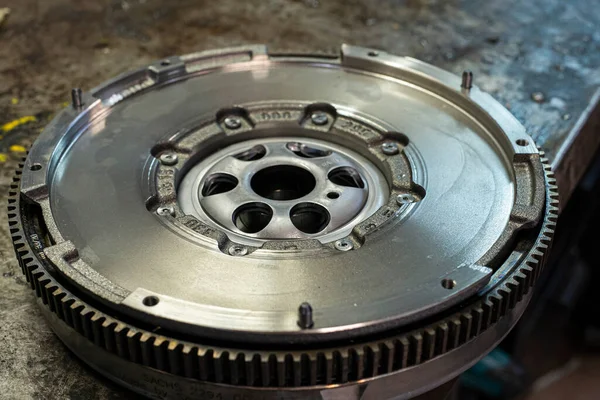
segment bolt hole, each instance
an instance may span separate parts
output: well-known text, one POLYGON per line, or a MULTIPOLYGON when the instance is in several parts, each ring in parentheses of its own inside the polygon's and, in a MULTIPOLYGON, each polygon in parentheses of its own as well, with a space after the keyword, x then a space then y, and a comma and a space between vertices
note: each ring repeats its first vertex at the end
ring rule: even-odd
POLYGON ((209 196, 223 193, 228 192, 234 189, 238 184, 238 180, 234 176, 226 174, 219 173, 211 175, 207 178, 203 186, 202 191, 202 195, 205 197, 209 196))
POLYGON ((295 142, 291 142, 286 145, 287 149, 291 151, 295 154, 300 157, 307 158, 315 158, 324 157, 328 156, 332 154, 332 152, 328 150, 324 150, 309 146, 305 144, 295 142))
POLYGON ((336 192, 329 192, 327 195, 328 198, 331 199, 336 199, 340 197, 340 194, 336 192))
POLYGON ((143 299, 143 304, 146 306, 151 307, 157 305, 159 302, 159 298, 155 296, 148 296, 143 299))
POLYGON ((272 219, 273 213, 272 209, 267 205, 263 203, 250 203, 240 206, 233 214, 233 221, 236 227, 245 233, 257 233, 266 227, 272 219))
POLYGON ((311 203, 300 203, 293 207, 290 212, 290 217, 291 221, 296 228, 304 233, 313 234, 320 232, 329 224, 330 218, 330 214, 325 208, 319 205, 311 203))
POLYGON ((329 180, 335 184, 342 186, 350 187, 361 188, 361 189, 365 187, 364 183, 359 173, 355 169, 348 167, 340 167, 331 171, 328 175, 329 180))
POLYGON ((336 241, 334 245, 334 247, 338 250, 343 251, 347 251, 352 250, 353 246, 351 242, 347 239, 341 239, 337 241, 336 241))
POLYGON ((163 66, 168 66, 172 63, 168 60, 164 60, 162 61, 161 61, 160 65, 163 66))
POLYGON ((233 157, 242 161, 253 161, 263 158, 266 153, 266 148, 261 145, 256 145, 251 148, 240 153, 234 155, 233 157))
POLYGON ((368 56, 372 57, 376 57, 379 56, 379 52, 377 51, 370 51, 368 54, 368 56))
POLYGON ((449 290, 454 289, 456 286, 456 281, 451 279, 443 279, 441 282, 442 287, 449 290))
POLYGON ((516 142, 517 145, 522 146, 527 146, 529 144, 528 140, 524 139, 518 139, 516 142))
POLYGON ((42 165, 39 163, 35 163, 31 165, 30 168, 31 171, 38 171, 42 169, 42 165))

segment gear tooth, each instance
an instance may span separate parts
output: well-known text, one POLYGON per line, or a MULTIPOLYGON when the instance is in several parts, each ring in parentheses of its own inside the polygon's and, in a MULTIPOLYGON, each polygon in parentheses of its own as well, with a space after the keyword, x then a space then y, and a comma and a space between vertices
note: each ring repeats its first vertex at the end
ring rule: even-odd
POLYGON ((317 356, 319 369, 318 378, 318 384, 324 384, 328 385, 333 383, 333 354, 329 352, 325 354, 321 352, 317 356))
POLYGON ((215 382, 215 372, 214 353, 212 349, 208 350, 204 349, 198 349, 198 364, 199 376, 201 380, 206 381, 215 382))
POLYGON ((393 371, 405 368, 409 366, 409 356, 410 342, 407 337, 404 336, 394 341, 395 346, 394 347, 394 364, 393 371))
POLYGON ((416 365, 420 363, 422 359, 423 337, 421 331, 416 333, 412 334, 409 338, 410 347, 408 357, 408 366, 416 365))
POLYGON ((261 358, 261 354, 246 354, 244 361, 245 374, 246 378, 246 384, 249 386, 260 386, 261 358))
POLYGON ((470 338, 471 332, 473 328, 473 316, 470 314, 466 313, 462 313, 460 316, 461 324, 461 332, 460 336, 459 343, 462 344, 466 343, 470 338))
POLYGON ((333 352, 333 363, 332 367, 333 375, 333 383, 344 383, 347 381, 348 371, 348 367, 347 363, 348 359, 348 353, 346 349, 341 349, 343 350, 333 352))
POLYGON ((43 279, 39 279, 38 282, 39 289, 40 295, 39 297, 42 299, 43 304, 48 305, 49 305, 49 300, 48 293, 46 287, 47 285, 51 284, 51 283, 50 279, 45 278, 43 279))
MULTIPOLYGON (((161 336, 155 336, 153 342, 151 343, 152 355, 154 360, 154 364, 157 369, 172 373, 176 373, 171 367, 169 360, 169 355, 167 354, 167 350, 169 343, 168 339, 161 336)), ((180 374, 179 367, 175 367, 175 368, 180 374)), ((177 352, 174 352, 176 359, 177 357, 177 352)))
MULTIPOLYGON (((137 338, 138 346, 136 346, 137 350, 136 355, 138 362, 141 361, 141 364, 151 367, 155 367, 154 358, 154 343, 155 337, 150 334, 146 332, 140 332, 137 338)), ((136 336, 134 333, 130 333, 132 338, 136 336)))
POLYGON ((84 304, 77 300, 74 300, 70 305, 68 309, 70 315, 70 319, 72 322, 72 327, 79 333, 83 336, 83 329, 82 322, 80 318, 80 311, 85 308, 84 304))
MULTIPOLYGON (((183 377, 190 378, 194 379, 198 378, 198 368, 197 347, 192 346, 188 344, 184 344, 181 348, 181 355, 183 366, 183 377)), ((173 342, 169 346, 169 350, 171 350, 172 345, 177 342, 173 342)))
POLYGON ((392 343, 388 341, 378 343, 378 349, 379 357, 378 355, 379 360, 377 369, 374 375, 382 375, 390 372, 393 365, 393 351, 390 351, 391 347, 390 346, 392 343))
POLYGON ((129 359, 130 358, 129 354, 128 341, 127 337, 129 330, 125 325, 121 323, 117 323, 117 325, 114 329, 115 335, 115 341, 117 353, 118 356, 125 359, 129 359))
POLYGON ((373 377, 378 375, 378 372, 380 368, 381 360, 381 349, 379 345, 374 346, 365 346, 364 348, 366 360, 365 367, 365 372, 364 374, 365 378, 373 377))
MULTIPOLYGON (((40 298, 42 297, 42 283, 40 282, 40 278, 45 274, 36 267, 38 266, 33 266, 33 268, 29 268, 31 277, 31 281, 33 282, 34 289, 37 297, 40 298)), ((47 304, 47 298, 46 301, 44 304, 47 304)))
POLYGON ((502 299, 498 296, 497 292, 490 295, 487 300, 485 304, 490 303, 490 313, 487 326, 486 324, 486 329, 488 328, 499 320, 500 315, 501 303, 502 299))
POLYGON ((55 301, 55 292, 60 290, 59 289, 59 288, 54 281, 49 281, 49 283, 44 286, 46 294, 46 296, 48 300, 48 306, 51 312, 55 313, 56 314, 57 313, 55 301))
POLYGON ((142 350, 141 345, 142 343, 140 339, 142 335, 140 331, 133 329, 129 329, 126 334, 126 343, 129 354, 129 360, 135 363, 142 364, 142 350))
POLYGON ((69 295, 65 295, 61 300, 61 304, 62 312, 64 319, 65 323, 66 323, 71 327, 73 327, 73 323, 72 316, 70 309, 71 305, 76 301, 69 295))
POLYGON ((238 354, 231 353, 229 358, 230 374, 230 378, 231 384, 236 385, 246 385, 245 368, 245 357, 243 353, 236 353, 238 354))
POLYGON ((498 315, 497 299, 495 299, 492 295, 485 300, 482 305, 483 309, 483 320, 481 324, 481 330, 485 330, 491 326, 495 321, 494 316, 498 315))
POLYGON ((279 376, 281 375, 279 372, 279 367, 281 364, 279 358, 275 354, 271 354, 268 359, 269 371, 268 386, 276 387, 277 386, 281 386, 279 376))
POLYGON ((90 321, 91 325, 94 344, 99 347, 104 347, 104 333, 102 329, 102 323, 107 319, 99 313, 94 312, 91 317, 90 321))
POLYGON ((283 367, 281 372, 283 376, 279 378, 283 382, 283 386, 293 386, 293 362, 294 362, 292 354, 285 354, 282 361, 282 367, 283 367))
POLYGON ((64 321, 65 319, 63 307, 62 299, 66 297, 68 295, 61 289, 63 288, 58 287, 54 292, 52 298, 54 306, 54 311, 60 319, 64 321))
POLYGON ((167 340, 165 347, 166 358, 167 360, 169 371, 173 374, 181 376, 185 376, 185 366, 183 358, 183 349, 184 345, 178 341, 172 340, 167 340))
POLYGON ((271 385, 272 379, 272 375, 270 367, 270 362, 269 360, 273 357, 271 357, 267 354, 263 354, 260 361, 261 363, 260 368, 261 366, 261 376, 260 385, 263 387, 267 387, 271 385))
POLYGON ((319 362, 317 355, 313 352, 309 355, 308 359, 308 363, 309 363, 308 367, 307 376, 308 378, 307 385, 313 386, 317 385, 318 378, 318 374, 319 362))
POLYGON ((213 361, 215 377, 215 383, 229 383, 230 381, 229 356, 229 352, 225 351, 219 352, 215 351, 213 357, 213 361))
POLYGON ((292 378, 293 386, 297 387, 301 386, 302 382, 302 359, 301 354, 296 353, 292 357, 291 366, 292 364, 292 378))
POLYGON ((508 300, 507 299, 508 308, 511 309, 515 306, 518 300, 517 298, 518 296, 518 288, 519 284, 517 282, 514 278, 510 278, 512 279, 507 280, 506 284, 508 300))
POLYGON ((520 269, 519 272, 523 274, 525 276, 524 295, 528 293, 529 292, 529 288, 532 286, 533 282, 533 270, 529 265, 525 264, 523 264, 520 269))
POLYGON ((117 322, 111 319, 106 318, 102 323, 101 330, 102 328, 102 335, 104 339, 104 348, 109 352, 113 354, 117 354, 117 347, 116 340, 115 329, 117 325, 117 322))
POLYGON ((510 290, 509 290, 505 287, 500 287, 498 290, 498 294, 501 299, 500 301, 499 308, 499 318, 503 317, 507 314, 509 306, 510 298, 510 290))
POLYGON ((352 381, 357 380, 363 379, 364 365, 364 352, 362 348, 353 348, 349 349, 348 370, 348 380, 352 381))
POLYGON ((448 329, 449 327, 448 336, 447 347, 447 351, 457 348, 459 344, 461 331, 461 322, 459 318, 453 317, 448 323, 448 329))
POLYGON ((522 300, 521 299, 523 298, 525 290, 526 282, 526 277, 522 272, 518 271, 513 275, 513 279, 518 283, 517 290, 517 297, 516 295, 517 302, 522 300))
POLYGON ((473 328, 470 334, 470 338, 468 339, 471 339, 479 335, 483 328, 485 317, 485 313, 484 309, 480 304, 473 309, 473 315, 474 319, 473 328))
POLYGON ((426 361, 434 357, 436 341, 436 333, 434 329, 430 327, 424 329, 423 336, 423 344, 422 357, 422 361, 426 361))
POLYGON ((83 334, 88 340, 93 341, 95 340, 92 325, 92 321, 91 323, 92 318, 95 314, 94 310, 93 310, 86 306, 80 311, 80 315, 81 325, 83 330, 83 334))
POLYGON ((36 296, 39 297, 39 284, 36 279, 43 274, 38 271, 37 265, 31 263, 31 258, 25 258, 24 261, 25 269, 26 273, 26 277, 31 287, 35 292, 36 296))

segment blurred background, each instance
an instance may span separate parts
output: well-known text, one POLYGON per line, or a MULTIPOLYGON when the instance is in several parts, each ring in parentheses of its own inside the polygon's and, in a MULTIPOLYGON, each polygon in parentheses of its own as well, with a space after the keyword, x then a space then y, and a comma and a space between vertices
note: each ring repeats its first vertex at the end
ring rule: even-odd
MULTIPOLYGON (((71 87, 90 89, 113 76, 166 56, 249 43, 266 43, 271 50, 319 53, 337 53, 342 42, 414 57, 458 74, 467 69, 474 72, 475 84, 501 102, 523 123, 551 161, 560 186, 562 211, 552 257, 543 274, 528 310, 512 333, 495 350, 457 380, 454 399, 600 399, 600 306, 596 284, 600 282, 597 231, 600 221, 600 160, 596 154, 600 137, 600 7, 597 1, 585 0, 496 0, 363 0, 190 1, 186 0, 0 0, 0 195, 4 203, 15 165, 52 115, 68 104, 71 87)), ((114 399, 136 397, 100 377, 70 354, 45 325, 14 259, 4 213, 0 213, 0 398, 114 399)))

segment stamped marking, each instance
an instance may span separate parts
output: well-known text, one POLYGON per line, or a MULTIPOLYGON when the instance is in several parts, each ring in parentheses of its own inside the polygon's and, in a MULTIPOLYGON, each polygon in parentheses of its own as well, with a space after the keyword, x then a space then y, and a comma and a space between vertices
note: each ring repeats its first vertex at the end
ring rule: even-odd
POLYGON ((364 137, 370 137, 377 136, 377 133, 372 129, 349 119, 342 118, 336 121, 336 127, 354 134, 364 137))

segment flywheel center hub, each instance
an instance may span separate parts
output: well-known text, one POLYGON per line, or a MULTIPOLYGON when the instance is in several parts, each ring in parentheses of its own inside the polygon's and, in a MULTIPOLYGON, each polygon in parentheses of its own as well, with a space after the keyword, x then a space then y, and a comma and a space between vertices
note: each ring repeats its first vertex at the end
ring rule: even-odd
POLYGON ((479 359, 505 336, 523 312, 550 245, 557 210, 556 189, 545 159, 519 122, 497 102, 471 85, 470 74, 462 79, 416 60, 344 45, 339 56, 269 54, 264 46, 252 46, 171 57, 117 78, 85 94, 55 118, 33 146, 16 181, 8 211, 18 259, 55 331, 73 351, 102 373, 139 392, 158 398, 190 398, 209 393, 216 398, 278 398, 280 394, 326 398, 410 398, 443 384, 479 359))

